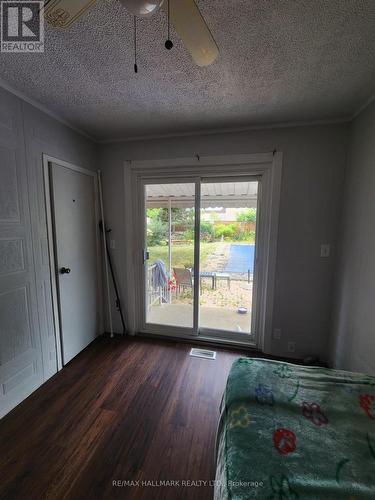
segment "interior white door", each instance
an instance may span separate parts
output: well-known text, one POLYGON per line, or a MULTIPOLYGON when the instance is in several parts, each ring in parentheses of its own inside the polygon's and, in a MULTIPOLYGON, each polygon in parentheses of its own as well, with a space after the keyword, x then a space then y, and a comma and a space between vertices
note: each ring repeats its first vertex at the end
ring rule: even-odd
POLYGON ((97 248, 96 235, 97 221, 95 213, 95 176, 61 166, 53 163, 51 167, 52 206, 54 225, 56 270, 58 290, 63 363, 67 363, 90 343, 94 340, 98 330, 97 269, 97 248))

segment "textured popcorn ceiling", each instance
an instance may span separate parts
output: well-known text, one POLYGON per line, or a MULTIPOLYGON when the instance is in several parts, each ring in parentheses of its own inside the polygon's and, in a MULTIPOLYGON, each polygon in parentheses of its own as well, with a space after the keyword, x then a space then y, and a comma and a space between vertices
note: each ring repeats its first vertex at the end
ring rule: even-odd
POLYGON ((171 36, 176 46, 169 53, 164 47, 166 24, 164 11, 149 20, 139 21, 138 75, 133 72, 132 18, 116 0, 99 0, 89 13, 66 32, 46 28, 46 54, 0 54, 1 78, 15 89, 36 100, 83 131, 100 140, 235 127, 243 127, 290 121, 306 121, 345 117, 354 113, 375 91, 375 0, 198 0, 199 5, 220 48, 219 60, 207 68, 196 67, 173 31, 171 36))

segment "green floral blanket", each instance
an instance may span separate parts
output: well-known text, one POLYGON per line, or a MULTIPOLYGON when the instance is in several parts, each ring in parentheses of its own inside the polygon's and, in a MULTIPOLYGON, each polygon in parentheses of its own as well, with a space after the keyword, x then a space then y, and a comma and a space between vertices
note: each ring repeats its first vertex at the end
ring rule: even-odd
POLYGON ((242 358, 233 363, 223 398, 217 440, 217 469, 215 485, 215 500, 255 498, 281 500, 312 499, 316 500, 337 499, 342 500, 375 499, 375 377, 317 367, 307 367, 263 359, 242 358))

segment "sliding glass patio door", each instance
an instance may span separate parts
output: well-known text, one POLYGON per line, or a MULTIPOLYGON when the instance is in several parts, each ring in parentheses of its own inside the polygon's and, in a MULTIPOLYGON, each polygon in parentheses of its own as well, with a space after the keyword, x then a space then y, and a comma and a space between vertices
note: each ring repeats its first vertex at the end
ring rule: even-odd
POLYGON ((196 182, 165 182, 149 183, 144 184, 145 204, 145 302, 145 314, 146 324, 158 325, 176 328, 193 333, 196 329, 197 318, 195 300, 195 288, 197 288, 194 277, 196 266, 197 243, 195 238, 196 226, 196 182))
POLYGON ((255 267, 258 202, 258 180, 228 179, 211 180, 203 178, 201 186, 200 215, 200 306, 199 323, 200 331, 232 338, 250 337, 254 329, 253 299, 255 267))
POLYGON ((250 341, 254 338, 257 232, 259 179, 255 177, 247 178, 230 178, 220 177, 219 179, 207 178, 194 178, 177 181, 171 178, 143 181, 144 205, 144 326, 146 330, 161 334, 197 335, 226 339, 250 341))

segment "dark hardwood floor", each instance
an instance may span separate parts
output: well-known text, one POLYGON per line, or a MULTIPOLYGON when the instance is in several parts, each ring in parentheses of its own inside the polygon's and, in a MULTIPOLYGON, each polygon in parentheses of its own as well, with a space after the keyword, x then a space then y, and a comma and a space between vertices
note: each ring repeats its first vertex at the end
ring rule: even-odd
POLYGON ((188 354, 192 345, 158 340, 117 338, 112 340, 103 337, 93 343, 56 375, 0 421, 0 499, 105 499, 118 498, 141 499, 211 499, 213 491, 212 486, 114 486, 113 481, 192 481, 213 481, 215 474, 214 456, 215 437, 219 414, 219 406, 231 364, 240 356, 240 352, 217 349, 217 361, 192 358, 188 354))

